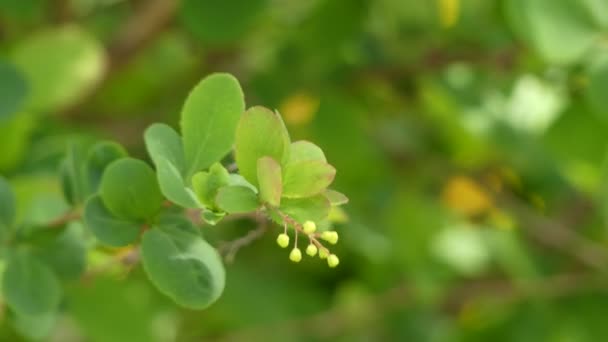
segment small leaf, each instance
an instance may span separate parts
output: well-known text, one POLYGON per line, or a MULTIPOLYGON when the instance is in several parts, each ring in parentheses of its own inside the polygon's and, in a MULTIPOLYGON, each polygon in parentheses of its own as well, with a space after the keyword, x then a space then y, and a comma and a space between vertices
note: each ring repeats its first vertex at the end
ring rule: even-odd
POLYGON ((59 282, 56 277, 48 267, 43 264, 34 257, 24 251, 18 251, 10 256, 3 278, 3 291, 6 302, 12 309, 21 314, 26 315, 40 315, 52 312, 56 310, 60 302, 61 292, 59 282))
POLYGON ((283 191, 283 197, 296 198, 309 197, 323 192, 333 181, 335 177, 336 171, 334 167, 324 162, 312 160, 314 161, 303 161, 288 164, 285 169, 283 191))
POLYGON ((138 223, 125 220, 115 217, 106 209, 103 202, 99 196, 94 196, 86 202, 84 210, 84 221, 86 225, 100 242, 109 246, 120 247, 128 245, 134 242, 139 235, 141 227, 138 223))
POLYGON ((227 186, 220 189, 219 190, 216 197, 216 202, 219 208, 230 214, 254 212, 260 206, 256 194, 247 187, 239 186, 227 186))
POLYGON ((225 271, 217 251, 198 235, 193 233, 190 229, 184 229, 189 223, 183 219, 172 224, 165 222, 157 227, 146 232, 143 237, 141 247, 143 266, 152 283, 164 294, 181 306, 193 309, 202 309, 207 307, 217 300, 223 291, 225 283, 225 271))
POLYGON ((176 166, 166 159, 158 156, 156 165, 157 169, 158 180, 161 192, 172 202, 186 208, 199 208, 202 206, 199 202, 194 192, 184 184, 184 180, 176 166))
POLYGON ((337 191, 329 189, 325 190, 324 195, 329 201, 332 206, 338 206, 343 205, 348 203, 349 201, 348 197, 341 193, 337 191))
POLYGON ((290 142, 288 133, 282 120, 279 115, 263 107, 258 106, 249 109, 241 119, 237 128, 235 146, 235 155, 237 164, 241 175, 256 187, 258 186, 257 173, 257 162, 260 157, 269 156, 283 165, 288 160, 290 142))
POLYGON ((161 207, 163 200, 154 172, 147 164, 140 160, 129 158, 122 158, 111 163, 107 168, 103 175, 100 187, 100 194, 106 208, 116 217, 126 219, 148 219, 158 212, 161 207))
POLYGON ((308 141, 298 141, 291 144, 290 148, 288 164, 306 161, 318 161, 327 162, 325 155, 321 148, 314 144, 308 141))
POLYGON ((242 175, 238 174, 230 174, 229 177, 229 185, 234 186, 242 186, 246 187, 250 189, 255 193, 257 194, 258 193, 258 189, 252 184, 245 179, 242 175))
POLYGON ((156 165, 159 158, 163 158, 172 164, 179 171, 182 176, 184 175, 185 167, 184 153, 181 139, 178 133, 169 126, 164 124, 156 123, 147 128, 144 134, 144 139, 148 153, 156 165))
POLYGON ((85 269, 87 248, 84 235, 83 226, 78 222, 73 222, 57 236, 49 240, 35 245, 33 251, 34 255, 42 262, 49 266, 59 277, 69 280, 76 280, 81 276, 85 269))
POLYGON ((257 169, 257 174, 260 190, 260 199, 263 201, 268 203, 273 206, 278 207, 280 203, 283 185, 282 184, 282 177, 281 166, 273 159, 269 157, 263 157, 258 160, 257 169))
POLYGON ((13 225, 15 220, 16 213, 15 202, 15 198, 14 194, 10 185, 4 178, 0 176, 0 229, 7 229, 13 225))
POLYGON ((156 166, 159 185, 162 193, 171 201, 183 207, 190 208, 200 208, 201 206, 192 190, 187 187, 184 179, 186 166, 185 165, 184 153, 180 136, 170 127, 164 124, 153 124, 145 131, 144 138, 148 152, 156 166))
POLYGON ((82 203, 86 198, 89 192, 85 164, 85 153, 83 147, 72 142, 68 147, 65 158, 63 160, 60 165, 60 179, 64 195, 69 204, 76 205, 82 203))
POLYGON ((218 223, 226 216, 226 212, 216 212, 209 210, 204 210, 201 217, 206 223, 211 225, 214 226, 218 223))
POLYGON ((192 178, 192 185, 199 200, 209 208, 213 209, 217 208, 215 201, 218 189, 229 184, 230 179, 228 171, 219 163, 215 163, 210 167, 209 172, 202 171, 195 174, 192 178))
POLYGON ((28 90, 28 85, 24 77, 17 68, 16 68, 11 64, 4 61, 0 60, 0 120, 6 119, 20 111, 25 101, 28 90))
POLYGON ((37 315, 28 315, 15 312, 14 322, 13 324, 16 331, 23 336, 35 341, 44 340, 51 332, 55 325, 57 317, 57 312, 50 312, 37 315))
POLYGON ((244 97, 238 81, 232 75, 221 73, 209 75, 197 85, 188 96, 181 113, 181 127, 187 170, 185 174, 186 180, 198 171, 206 169, 212 164, 221 160, 230 150, 234 142, 235 131, 239 120, 245 109, 244 97))
POLYGON ((87 156, 86 167, 88 178, 88 188, 90 192, 89 195, 98 191, 102 176, 105 169, 110 163, 116 160, 127 156, 128 154, 124 148, 124 147, 117 143, 109 141, 103 141, 97 143, 90 148, 87 156))
POLYGON ((328 217, 330 210, 330 202, 325 196, 321 195, 311 197, 296 199, 283 198, 280 210, 287 214, 300 223, 303 223, 307 221, 319 222, 323 221, 328 217))

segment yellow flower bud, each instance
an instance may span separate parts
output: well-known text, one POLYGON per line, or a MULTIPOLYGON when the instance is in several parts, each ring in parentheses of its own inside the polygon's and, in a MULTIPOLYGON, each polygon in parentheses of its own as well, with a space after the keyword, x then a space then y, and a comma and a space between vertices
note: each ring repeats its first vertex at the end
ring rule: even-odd
POLYGON ((297 247, 291 250, 289 257, 291 261, 296 262, 296 263, 301 261, 302 257, 301 251, 297 247))
POLYGON ((315 222, 311 221, 306 221, 303 225, 303 229, 304 233, 309 234, 311 234, 315 232, 316 230, 316 226, 315 222))
POLYGON ((288 235, 284 233, 279 235, 278 234, 277 241, 276 239, 278 245, 282 248, 284 248, 288 247, 290 239, 288 235))
POLYGON ((330 254, 327 259, 327 260, 329 267, 334 268, 339 265, 339 258, 334 254, 330 254))
POLYGON ((327 249, 320 249, 319 252, 319 257, 322 259, 326 259, 329 255, 329 253, 327 249))
POLYGON ((309 244, 306 250, 306 254, 312 257, 314 257, 317 253, 318 249, 317 248, 314 244, 309 244))
POLYGON ((338 241, 339 237, 337 232, 333 231, 326 231, 322 233, 321 238, 326 241, 327 241, 331 244, 336 244, 338 241))

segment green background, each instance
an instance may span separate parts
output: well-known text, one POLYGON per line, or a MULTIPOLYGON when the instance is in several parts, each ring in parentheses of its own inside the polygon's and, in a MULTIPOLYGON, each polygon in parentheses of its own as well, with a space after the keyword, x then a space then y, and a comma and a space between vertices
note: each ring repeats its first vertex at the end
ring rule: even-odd
MULTIPOLYGON (((65 282, 60 314, 44 341, 600 341, 608 339, 608 182, 605 165, 608 136, 608 1, 602 0, 215 0, 0 0, 0 172, 16 190, 19 221, 37 223, 50 222, 68 208, 56 174, 69 142, 85 147, 100 139, 120 141, 133 156, 147 160, 142 131, 154 121, 178 127, 180 109, 190 89, 211 72, 230 72, 241 81, 248 106, 262 105, 279 110, 294 140, 307 139, 321 146, 337 173, 334 187, 351 198, 339 223, 340 243, 332 249, 341 259, 335 270, 310 257, 295 265, 275 242, 278 226, 241 251, 227 267, 226 292, 213 306, 201 311, 181 310, 151 286, 140 266, 107 265, 109 256, 121 254, 121 249, 92 250, 88 256, 88 270, 104 269, 90 277, 65 282)), ((254 230, 255 221, 235 220, 202 228, 207 239, 216 246, 254 230)), ((0 341, 20 341, 19 331, 47 330, 38 318, 33 326, 26 317, 17 320, 3 304, 0 316, 0 341)))

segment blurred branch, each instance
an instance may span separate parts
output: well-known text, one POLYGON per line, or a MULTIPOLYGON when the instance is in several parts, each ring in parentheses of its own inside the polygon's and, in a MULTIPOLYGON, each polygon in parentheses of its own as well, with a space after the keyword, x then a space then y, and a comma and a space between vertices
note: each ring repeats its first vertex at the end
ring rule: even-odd
POLYGON ((571 227, 576 227, 580 225, 583 220, 589 216, 593 208, 591 204, 584 198, 579 198, 578 200, 569 202, 569 210, 563 211, 563 216, 555 219, 541 214, 529 206, 512 199, 508 199, 508 205, 513 208, 524 226, 526 231, 535 241, 569 255, 588 267, 601 271, 608 271, 608 249, 603 245, 580 235, 571 227))
POLYGON ((171 23, 178 9, 179 0, 151 0, 145 2, 141 9, 136 10, 118 31, 115 37, 107 48, 108 52, 108 64, 104 75, 95 87, 77 103, 63 112, 61 116, 66 117, 71 117, 76 116, 81 112, 83 107, 95 96, 112 74, 119 70, 126 65, 145 47, 152 41, 171 23))
POLYGON ((178 0, 152 0, 146 2, 145 6, 134 13, 132 17, 128 20, 119 31, 109 48, 110 68, 109 72, 122 66, 128 63, 134 55, 156 37, 159 33, 163 31, 172 20, 177 10, 179 2, 178 0))
MULTIPOLYGON (((252 340, 255 336, 264 337, 271 336, 273 331, 290 331, 322 338, 330 338, 339 336, 345 331, 353 328, 362 329, 362 323, 371 326, 378 327, 378 323, 393 311, 406 309, 415 304, 417 300, 409 287, 403 284, 376 295, 371 295, 365 298, 358 299, 358 312, 365 312, 365 317, 361 317, 359 313, 353 315, 346 307, 335 306, 326 311, 304 318, 284 321, 264 326, 259 326, 241 330, 225 336, 217 340, 226 341, 252 340)), ((512 283, 506 279, 490 281, 475 281, 469 282, 445 294, 438 304, 443 311, 453 315, 460 315, 463 310, 473 304, 485 302, 496 305, 507 305, 537 297, 547 299, 558 298, 571 295, 592 289, 607 292, 608 279, 594 274, 558 274, 547 278, 535 281, 512 283)))

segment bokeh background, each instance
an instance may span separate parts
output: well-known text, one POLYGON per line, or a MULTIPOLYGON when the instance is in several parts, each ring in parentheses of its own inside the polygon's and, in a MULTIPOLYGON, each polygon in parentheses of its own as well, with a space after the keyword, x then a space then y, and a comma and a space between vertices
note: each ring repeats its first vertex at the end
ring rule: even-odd
MULTIPOLYGON (((100 139, 120 141, 133 155, 146 159, 141 132, 152 122, 162 121, 176 126, 182 104, 189 90, 204 76, 217 70, 233 73, 242 82, 248 106, 263 105, 280 110, 294 139, 309 139, 321 146, 339 173, 334 187, 352 199, 338 219, 340 265, 336 270, 308 257, 296 266, 274 242, 278 228, 239 251, 235 261, 227 266, 227 286, 223 297, 207 311, 191 311, 178 308, 152 288, 139 266, 128 269, 120 263, 107 265, 107 258, 122 251, 92 251, 86 278, 66 284, 62 313, 50 328, 38 324, 14 329, 9 311, 2 310, 0 332, 1 341, 18 341, 47 328, 49 341, 557 341, 603 341, 608 339, 608 239, 606 222, 608 186, 604 165, 608 135, 608 0, 97 0, 0 0, 0 171, 17 190, 21 218, 34 222, 47 222, 67 207, 59 189, 57 168, 69 142, 87 144, 100 139)), ((246 234, 256 223, 242 220, 204 228, 208 238, 217 243, 246 234)))

